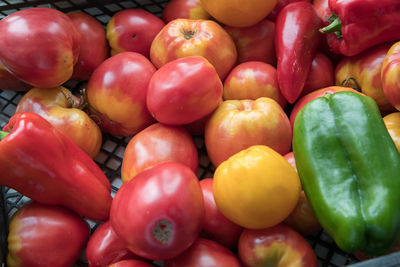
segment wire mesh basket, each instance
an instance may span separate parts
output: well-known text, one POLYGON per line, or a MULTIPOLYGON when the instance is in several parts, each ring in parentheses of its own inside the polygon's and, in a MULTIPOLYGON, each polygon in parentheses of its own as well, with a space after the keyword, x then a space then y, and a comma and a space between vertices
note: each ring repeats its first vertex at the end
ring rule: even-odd
MULTIPOLYGON (((66 13, 74 11, 83 11, 96 18, 104 25, 108 22, 112 15, 121 10, 131 8, 138 8, 146 10, 160 17, 163 9, 168 1, 164 0, 110 1, 112 0, 69 0, 51 1, 41 0, 37 1, 27 0, 6 0, 0 1, 0 19, 10 14, 19 10, 37 6, 54 8, 66 13)), ((113 196, 122 184, 121 175, 121 166, 125 148, 131 138, 110 135, 103 132, 103 138, 101 150, 95 159, 95 161, 101 168, 109 179, 112 187, 113 196)), ((343 266, 359 262, 354 256, 345 253, 338 249, 334 242, 325 232, 322 231, 317 234, 305 237, 316 253, 318 260, 318 266, 331 267, 343 266)), ((8 220, 21 206, 30 199, 9 188, 0 187, 0 242, 1 246, 0 255, 0 264, 5 267, 5 257, 7 254, 7 242, 8 220)), ((3 127, 14 113, 17 105, 24 93, 11 91, 0 91, 0 127, 3 127)), ((197 173, 198 179, 213 177, 213 173, 215 169, 209 160, 205 148, 203 136, 193 136, 194 140, 199 152, 199 167, 197 173)), ((378 264, 381 266, 400 266, 400 254, 394 253, 391 255, 379 258, 374 261, 367 261, 353 266, 375 266, 378 264)), ((77 92, 86 86, 86 82, 76 82, 70 81, 63 85, 73 92, 77 92)), ((81 258, 76 264, 76 266, 87 266, 83 251, 81 258)), ((93 232, 98 225, 94 222, 88 221, 93 232)))

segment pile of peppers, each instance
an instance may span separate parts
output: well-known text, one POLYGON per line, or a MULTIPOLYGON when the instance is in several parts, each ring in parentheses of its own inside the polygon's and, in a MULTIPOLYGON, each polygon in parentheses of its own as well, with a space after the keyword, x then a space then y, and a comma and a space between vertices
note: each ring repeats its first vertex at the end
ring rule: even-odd
MULTIPOLYGON (((298 113, 293 128, 292 147, 298 172, 304 191, 321 226, 330 235, 341 250, 350 253, 362 252, 368 255, 381 255, 394 247, 400 236, 400 154, 382 119, 384 115, 400 110, 400 0, 298 0, 279 0, 280 12, 272 14, 275 21, 275 47, 277 62, 277 80, 280 91, 289 104, 288 111, 300 100, 311 71, 313 62, 318 51, 323 50, 335 64, 333 79, 338 86, 351 87, 360 92, 346 91, 326 94, 315 98, 304 105, 298 113)), ((40 203, 64 206, 89 219, 105 222, 109 217, 112 199, 110 182, 97 164, 69 138, 42 117, 32 112, 22 112, 14 115, 0 133, 0 186, 7 186, 40 203)))

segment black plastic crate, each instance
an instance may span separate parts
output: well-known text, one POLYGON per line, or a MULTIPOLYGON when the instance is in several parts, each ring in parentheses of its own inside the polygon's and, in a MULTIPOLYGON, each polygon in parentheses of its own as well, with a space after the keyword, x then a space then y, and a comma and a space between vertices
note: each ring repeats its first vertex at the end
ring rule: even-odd
MULTIPOLYGON (((121 10, 129 8, 138 8, 143 9, 161 17, 162 11, 169 0, 137 0, 131 1, 91 0, 71 0, 49 1, 41 0, 37 1, 27 0, 4 0, 0 2, 0 19, 18 10, 39 6, 55 8, 65 13, 79 10, 83 11, 96 18, 104 25, 108 22, 112 15, 121 10)), ((103 138, 102 147, 100 152, 95 159, 96 162, 101 168, 109 179, 112 186, 112 195, 114 195, 122 183, 121 178, 121 166, 125 148, 131 138, 114 136, 103 132, 103 138)), ((318 266, 331 267, 336 267, 350 265, 359 262, 353 255, 346 254, 338 248, 333 241, 325 232, 322 231, 317 234, 305 237, 316 253, 318 260, 318 266)), ((0 187, 0 266, 5 266, 5 258, 7 254, 7 248, 8 220, 28 199, 12 189, 0 187)), ((14 113, 18 102, 24 94, 23 92, 5 91, 0 91, 0 128, 2 128, 14 113)), ((198 179, 213 177, 213 173, 215 169, 212 165, 207 156, 203 138, 202 136, 194 136, 194 140, 199 152, 199 167, 197 173, 198 179)), ((356 264, 357 267, 384 266, 400 266, 400 253, 394 253, 388 256, 382 257, 377 259, 356 264)), ((74 92, 79 92, 79 90, 85 87, 86 83, 69 81, 64 86, 74 92)), ((84 251, 81 258, 76 264, 76 266, 86 266, 84 251)), ((88 221, 93 232, 98 225, 92 221, 88 221)))

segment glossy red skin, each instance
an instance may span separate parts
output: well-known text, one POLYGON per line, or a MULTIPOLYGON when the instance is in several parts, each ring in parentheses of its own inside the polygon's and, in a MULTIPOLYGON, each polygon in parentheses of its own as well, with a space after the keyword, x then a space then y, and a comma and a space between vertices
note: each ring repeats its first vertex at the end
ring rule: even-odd
POLYGON ((154 38, 166 24, 163 21, 155 15, 142 9, 125 9, 114 14, 107 24, 107 39, 111 48, 111 55, 127 51, 140 53, 141 54, 148 58, 151 44, 154 38))
POLYGON ((275 28, 275 23, 269 20, 265 19, 252 26, 248 27, 239 27, 225 26, 224 28, 232 38, 235 43, 238 55, 237 64, 250 61, 259 61, 267 63, 276 66, 276 58, 274 38, 275 28))
POLYGON ((198 238, 194 244, 188 249, 177 257, 173 259, 169 260, 165 262, 165 267, 179 267, 183 266, 188 267, 241 267, 240 263, 236 256, 227 248, 213 241, 202 238, 198 238))
POLYGON ((329 0, 313 0, 313 5, 317 14, 320 18, 323 23, 327 22, 330 17, 331 17, 332 13, 329 7, 329 0))
POLYGON ((320 97, 327 93, 333 94, 333 93, 341 91, 350 91, 354 92, 359 93, 359 92, 349 87, 331 86, 330 87, 322 88, 312 92, 304 96, 297 101, 293 107, 289 117, 290 123, 293 129, 294 122, 298 112, 309 102, 314 99, 318 97, 320 97))
MULTIPOLYGON (((325 25, 329 24, 328 19, 331 17, 332 13, 329 7, 329 0, 313 0, 313 4, 314 8, 321 20, 323 25, 325 25)), ((331 59, 335 66, 343 57, 343 55, 339 54, 333 52, 329 46, 328 41, 329 38, 326 38, 330 35, 324 34, 323 33, 318 49, 321 51, 331 59)))
POLYGON ((203 193, 205 213, 203 228, 203 236, 210 239, 215 241, 230 249, 236 247, 238 240, 243 228, 226 218, 219 210, 217 206, 213 195, 212 190, 213 178, 208 178, 206 179, 202 179, 200 183, 203 193))
POLYGON ((80 41, 80 35, 73 25, 68 16, 53 8, 35 7, 15 12, 0 21, 0 62, 4 67, 18 78, 35 87, 44 88, 51 88, 59 86, 68 80, 71 76, 73 72, 73 66, 77 61, 79 53, 80 41))
POLYGON ((131 52, 125 52, 111 57, 102 63, 94 72, 90 78, 87 86, 86 93, 88 102, 92 114, 103 130, 114 135, 123 136, 131 136, 153 123, 154 119, 150 114, 146 106, 146 99, 147 89, 150 79, 156 70, 149 60, 139 53, 131 52))
POLYGON ((213 165, 217 167, 231 156, 253 145, 266 145, 283 155, 290 151, 292 136, 292 129, 288 117, 278 103, 270 98, 263 97, 256 100, 226 100, 219 106, 207 122, 204 134, 205 144, 209 158, 213 165))
POLYGON ((110 264, 127 259, 139 259, 140 257, 136 255, 129 250, 126 245, 117 235, 112 228, 110 221, 106 221, 96 228, 96 229, 90 237, 86 247, 86 257, 89 267, 104 267, 110 264))
POLYGON ((245 229, 241 234, 238 245, 238 255, 243 265, 247 267, 258 266, 271 266, 282 267, 295 265, 301 267, 317 267, 317 258, 314 251, 305 239, 300 234, 283 224, 278 224, 276 226, 261 230, 253 230, 245 229))
POLYGON ((198 164, 198 152, 191 136, 186 129, 180 126, 172 126, 159 123, 155 123, 137 134, 131 139, 126 147, 121 168, 121 177, 124 183, 130 180, 136 175, 145 169, 150 168, 161 162, 172 161, 179 162, 187 166, 195 173, 197 172, 198 164))
POLYGON ((162 13, 163 20, 167 23, 175 19, 181 18, 190 19, 209 19, 210 15, 204 9, 201 5, 200 0, 172 0, 168 1, 162 13))
POLYGON ((211 113, 218 105, 222 97, 223 89, 222 83, 215 69, 204 57, 198 56, 191 56, 174 60, 170 62, 158 69, 151 79, 148 87, 147 96, 147 107, 156 120, 162 123, 173 125, 181 125, 193 122, 211 113))
POLYGON ((4 175, 0 176, 0 184, 14 189, 26 196, 42 204, 51 204, 64 206, 92 220, 104 220, 108 218, 112 199, 110 195, 111 187, 107 178, 97 164, 69 138, 59 131, 43 118, 35 113, 24 112, 13 115, 3 130, 10 133, 0 141, 0 172, 4 175))
MULTIPOLYGON (((296 231, 304 236, 310 235, 317 232, 321 230, 322 228, 317 219, 309 201, 305 194, 303 190, 301 191, 298 203, 295 208, 292 212, 284 221, 284 223, 296 231)), ((296 164, 293 152, 290 152, 284 155, 284 157, 295 169, 297 172, 296 164)))
POLYGON ((204 217, 204 206, 201 188, 197 177, 188 167, 180 163, 166 161, 140 173, 133 180, 123 184, 114 197, 111 209, 110 218, 113 229, 122 240, 127 243, 130 250, 141 257, 156 260, 162 260, 176 257, 190 246, 196 239, 200 233, 204 217))
POLYGON ((310 0, 278 0, 274 8, 270 13, 267 18, 273 21, 275 21, 277 18, 280 11, 287 5, 294 2, 305 1, 310 3, 310 0))
POLYGON ((51 267, 55 266, 66 267, 70 266, 77 260, 89 237, 90 228, 87 222, 75 213, 65 208, 58 206, 45 205, 34 202, 27 203, 15 213, 10 222, 10 232, 8 238, 8 245, 9 253, 7 259, 8 267, 24 266, 29 267, 51 267))
POLYGON ((69 90, 64 87, 58 87, 50 89, 46 89, 32 88, 19 100, 15 113, 28 112, 33 112, 41 116, 51 123, 51 124, 70 138, 83 150, 92 158, 95 158, 99 152, 102 142, 102 134, 100 129, 96 123, 85 112, 79 108, 80 102, 69 90))
POLYGON ((108 266, 111 267, 150 267, 154 266, 150 264, 142 261, 136 260, 122 260, 124 261, 117 262, 110 265, 108 266))
MULTIPOLYGON (((329 7, 331 11, 339 16, 342 26, 341 30, 342 36, 339 40, 333 32, 327 35, 328 44, 335 53, 342 54, 346 56, 354 56, 376 45, 389 41, 397 41, 400 37, 400 33, 398 29, 400 26, 400 3, 396 0, 382 0, 378 2, 374 1, 354 0, 343 1, 339 0, 329 0, 329 7)), ((328 21, 323 24, 328 24, 328 21)))
POLYGON ((313 60, 311 66, 308 76, 303 89, 301 93, 301 97, 313 91, 323 88, 335 85, 334 72, 334 66, 331 60, 326 56, 322 53, 317 51, 313 60))
POLYGON ((8 71, 0 64, 0 90, 4 90, 21 91, 26 91, 32 88, 32 86, 28 84, 25 83, 17 78, 8 71))
POLYGON ((173 60, 188 56, 204 56, 214 67, 222 81, 236 63, 237 59, 237 53, 235 44, 229 34, 216 22, 209 20, 176 19, 168 23, 159 33, 154 39, 150 51, 150 58, 153 64, 158 68, 173 60))
POLYGON ((103 25, 95 18, 81 11, 78 11, 67 14, 70 19, 81 36, 80 43, 80 50, 78 60, 74 67, 74 71, 72 77, 75 80, 88 80, 93 72, 109 55, 109 49, 105 31, 103 25))
POLYGON ((289 4, 282 9, 276 21, 275 40, 275 44, 277 59, 277 67, 279 87, 282 93, 289 103, 294 103, 300 95, 305 83, 318 45, 320 40, 320 34, 318 30, 322 24, 311 3, 301 1, 289 4))
POLYGON ((224 81, 224 89, 223 96, 224 100, 237 99, 250 99, 255 100, 260 97, 270 97, 279 103, 283 109, 286 105, 286 100, 281 93, 279 87, 277 77, 277 72, 276 68, 269 64, 257 61, 250 61, 237 65, 229 74, 224 81))

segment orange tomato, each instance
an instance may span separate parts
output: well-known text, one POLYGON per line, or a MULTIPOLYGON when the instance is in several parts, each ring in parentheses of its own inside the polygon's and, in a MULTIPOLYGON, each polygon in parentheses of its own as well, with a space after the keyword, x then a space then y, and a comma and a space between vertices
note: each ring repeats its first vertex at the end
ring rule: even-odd
POLYGON ((396 146, 397 149, 400 153, 400 112, 397 112, 386 115, 387 116, 383 117, 383 120, 388 131, 393 141, 396 146))
POLYGON ((237 52, 235 44, 230 35, 225 31, 223 27, 214 21, 210 20, 175 19, 167 24, 157 35, 153 41, 150 50, 150 57, 151 61, 157 69, 170 62, 179 58, 191 56, 202 56, 208 60, 215 68, 222 81, 237 62, 237 52))
POLYGON ((387 99, 382 87, 381 72, 383 61, 391 46, 391 43, 385 43, 370 49, 369 49, 364 52, 352 57, 345 57, 336 65, 335 74, 336 85, 340 85, 344 83, 346 87, 351 87, 355 86, 360 88, 362 93, 374 99, 378 106, 381 113, 387 114, 396 110, 387 99))
POLYGON ((26 93, 19 102, 16 109, 16 113, 31 112, 38 114, 44 118, 60 131, 69 137, 76 144, 92 158, 96 157, 100 150, 102 142, 102 133, 99 127, 94 120, 91 119, 89 115, 79 108, 80 102, 69 90, 61 86, 50 89, 33 88, 26 93))
POLYGON ((240 226, 250 229, 262 229, 276 225, 284 220, 294 209, 298 201, 301 188, 300 180, 297 173, 284 157, 269 147, 260 145, 257 145, 241 151, 234 155, 217 167, 214 176, 213 193, 218 209, 222 212, 224 216, 240 226))
POLYGON ((207 153, 211 162, 216 167, 233 155, 253 145, 265 145, 273 149, 283 155, 290 151, 292 136, 292 131, 288 117, 282 108, 273 98, 262 97, 255 100, 227 100, 222 102, 210 117, 205 126, 204 137, 207 153))
POLYGON ((217 0, 219 1, 211 0, 201 0, 201 3, 204 9, 213 17, 218 21, 222 23, 230 26, 241 27, 246 27, 251 26, 257 23, 266 17, 272 10, 275 6, 278 0, 248 0, 244 1, 238 0, 217 0))

